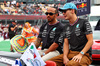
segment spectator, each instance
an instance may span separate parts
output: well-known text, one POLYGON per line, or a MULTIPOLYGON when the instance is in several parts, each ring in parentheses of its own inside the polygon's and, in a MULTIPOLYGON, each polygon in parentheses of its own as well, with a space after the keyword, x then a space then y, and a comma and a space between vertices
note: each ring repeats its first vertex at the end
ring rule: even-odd
POLYGON ((7 2, 7 7, 10 7, 10 1, 7 2))
POLYGON ((6 27, 4 28, 3 29, 3 36, 4 40, 9 38, 8 33, 8 28, 6 27))

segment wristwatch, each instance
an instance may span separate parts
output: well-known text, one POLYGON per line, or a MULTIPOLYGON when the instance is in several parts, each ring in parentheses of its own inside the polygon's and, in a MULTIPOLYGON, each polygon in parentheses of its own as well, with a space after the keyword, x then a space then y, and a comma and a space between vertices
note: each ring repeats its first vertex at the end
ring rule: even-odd
POLYGON ((46 53, 43 53, 43 57, 45 54, 46 53))
POLYGON ((84 55, 84 52, 81 51, 80 53, 83 55, 84 55))

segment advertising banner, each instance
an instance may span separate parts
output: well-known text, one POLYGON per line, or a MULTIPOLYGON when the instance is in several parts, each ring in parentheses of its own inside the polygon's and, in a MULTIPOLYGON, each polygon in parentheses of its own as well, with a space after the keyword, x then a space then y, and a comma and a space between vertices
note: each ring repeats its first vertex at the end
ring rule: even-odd
POLYGON ((90 14, 90 0, 67 0, 67 2, 69 2, 74 3, 77 7, 78 8, 77 12, 77 16, 85 15, 86 14, 90 14))

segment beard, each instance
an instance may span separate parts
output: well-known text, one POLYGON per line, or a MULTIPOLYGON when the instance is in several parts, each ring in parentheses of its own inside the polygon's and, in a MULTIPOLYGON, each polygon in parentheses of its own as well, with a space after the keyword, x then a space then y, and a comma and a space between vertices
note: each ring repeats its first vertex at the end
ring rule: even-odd
POLYGON ((49 23, 53 21, 49 20, 48 20, 49 23))
POLYGON ((53 19, 47 21, 49 22, 49 23, 53 21, 53 19))
POLYGON ((47 19, 49 23, 53 21, 55 19, 53 18, 48 17, 48 19, 47 19))

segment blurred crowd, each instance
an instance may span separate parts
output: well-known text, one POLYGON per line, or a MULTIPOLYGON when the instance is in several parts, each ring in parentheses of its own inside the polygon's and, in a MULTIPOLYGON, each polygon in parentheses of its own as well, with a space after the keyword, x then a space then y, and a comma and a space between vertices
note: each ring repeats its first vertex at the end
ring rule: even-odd
MULTIPOLYGON (((64 6, 59 3, 60 4, 50 4, 36 3, 27 3, 27 4, 22 2, 18 2, 15 0, 11 0, 13 1, 8 1, 0 2, 0 14, 3 15, 1 14, 6 15, 4 14, 9 15, 45 15, 45 13, 47 9, 47 8, 51 6, 52 8, 52 6, 57 7, 59 7, 64 6)), ((60 15, 62 15, 61 12, 60 15)))
MULTIPOLYGON (((51 4, 37 3, 30 3, 18 2, 15 0, 10 1, 6 1, 4 0, 4 2, 0 2, 0 15, 45 15, 45 13, 48 7, 58 7, 56 8, 60 7, 64 6, 60 4, 61 3, 57 4, 51 4)), ((8 30, 9 24, 3 25, 1 22, 0 27, 0 37, 4 37, 4 40, 10 37, 8 35, 8 30)), ((36 26, 31 26, 33 27, 38 31, 39 31, 39 27, 41 26, 34 25, 36 26)), ((22 27, 24 26, 20 24, 17 26, 22 27)), ((64 0, 54 0, 57 1, 66 1, 64 0)), ((59 11, 59 15, 62 15, 61 11, 60 13, 59 11)))
MULTIPOLYGON (((9 34, 8 36, 9 30, 8 32, 9 24, 5 25, 4 26, 1 22, 0 24, 0 37, 3 37, 4 41, 5 39, 9 39, 9 34)), ((16 24, 18 25, 16 34, 19 35, 21 34, 22 30, 22 29, 24 25, 20 24, 16 24)), ((39 30, 40 26, 38 25, 39 26, 35 25, 31 27, 34 27, 37 32, 39 32, 39 30)), ((36 36, 37 36, 37 35, 36 34, 36 36)))

